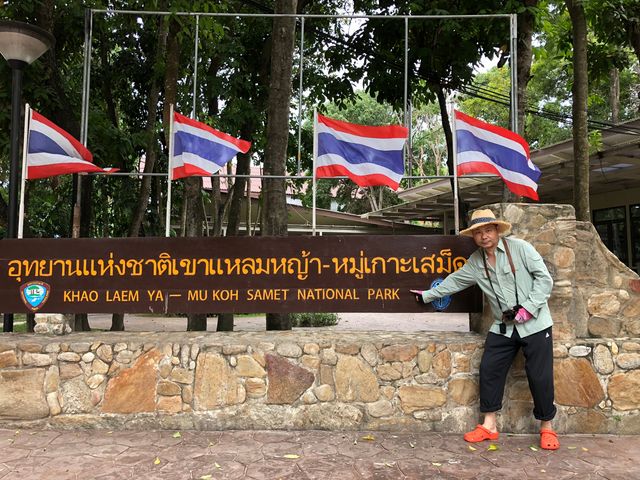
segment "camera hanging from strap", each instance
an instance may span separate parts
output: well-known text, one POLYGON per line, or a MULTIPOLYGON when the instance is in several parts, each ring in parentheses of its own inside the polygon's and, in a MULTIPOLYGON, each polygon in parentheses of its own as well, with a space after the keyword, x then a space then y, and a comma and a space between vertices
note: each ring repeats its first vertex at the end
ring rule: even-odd
MULTIPOLYGON (((516 304, 519 305, 517 282, 516 271, 512 258, 508 244, 507 240, 503 238, 502 240, 508 260, 514 279, 516 300, 516 304)), ((499 306, 501 312, 505 313, 505 309, 503 308, 492 282, 487 263, 485 250, 483 248, 482 253, 482 257, 486 275, 497 302, 499 306)), ((506 334, 506 325, 503 320, 499 325, 500 333, 506 334)))

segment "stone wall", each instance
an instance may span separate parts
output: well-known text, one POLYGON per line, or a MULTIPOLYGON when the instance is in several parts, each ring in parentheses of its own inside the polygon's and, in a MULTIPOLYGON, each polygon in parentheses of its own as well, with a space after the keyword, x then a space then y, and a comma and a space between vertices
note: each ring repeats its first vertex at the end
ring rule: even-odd
MULTIPOLYGON (((100 427, 104 428, 397 430, 463 432, 479 421, 477 373, 485 339, 482 333, 333 332, 314 329, 297 329, 291 332, 161 333, 90 332, 58 337, 10 334, 0 335, 0 426, 100 427)), ((556 398, 559 410, 554 426, 561 432, 640 434, 640 291, 640 280, 604 249, 592 227, 575 221, 572 207, 510 204, 493 206, 500 215, 515 223, 515 234, 531 241, 543 255, 556 281, 550 303, 554 317, 556 398)), ((537 432, 521 355, 510 372, 500 421, 503 432, 537 432)), ((474 324, 481 332, 488 319, 484 318, 474 324)))
MULTIPOLYGON (((5 334, 0 345, 0 425, 17 427, 30 425, 66 427, 205 429, 283 429, 398 430, 462 432, 478 423, 478 368, 484 341, 479 334, 374 332, 341 334, 303 329, 292 332, 258 332, 214 334, 178 333, 133 334, 121 333, 72 334, 64 339, 5 334)), ((563 432, 597 432, 640 433, 640 341, 607 341, 593 340, 556 345, 556 380, 559 411, 556 427, 563 432)), ((519 357, 506 389, 502 430, 526 433, 537 429, 531 415, 532 404, 521 361, 519 357)))

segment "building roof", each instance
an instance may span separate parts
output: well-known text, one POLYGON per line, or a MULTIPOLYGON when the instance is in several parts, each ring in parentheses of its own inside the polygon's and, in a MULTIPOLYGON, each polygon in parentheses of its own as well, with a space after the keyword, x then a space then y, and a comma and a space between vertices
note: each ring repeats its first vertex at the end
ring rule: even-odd
MULTIPOLYGON (((366 218, 362 216, 318 208, 316 212, 316 231, 321 234, 371 234, 380 235, 391 234, 422 235, 439 233, 439 230, 406 223, 397 223, 391 220, 383 219, 366 218)), ((298 205, 288 204, 288 234, 309 234, 312 229, 312 209, 298 205)))

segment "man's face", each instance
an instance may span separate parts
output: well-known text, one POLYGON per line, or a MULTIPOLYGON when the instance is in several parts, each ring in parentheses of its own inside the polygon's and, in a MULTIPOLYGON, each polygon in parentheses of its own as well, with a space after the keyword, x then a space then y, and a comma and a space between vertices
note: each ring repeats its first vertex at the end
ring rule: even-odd
POLYGON ((473 236, 475 244, 478 246, 485 249, 492 250, 498 245, 499 237, 498 231, 496 225, 490 224, 478 228, 473 231, 473 236))

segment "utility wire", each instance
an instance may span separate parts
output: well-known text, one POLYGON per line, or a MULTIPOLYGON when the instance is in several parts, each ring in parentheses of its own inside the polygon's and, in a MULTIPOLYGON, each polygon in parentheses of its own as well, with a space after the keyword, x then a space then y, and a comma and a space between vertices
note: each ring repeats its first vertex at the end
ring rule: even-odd
MULTIPOLYGON (((461 92, 471 96, 507 106, 510 106, 509 96, 502 93, 477 84, 473 84, 459 88, 461 92)), ((607 130, 613 133, 621 133, 633 135, 640 135, 640 128, 636 127, 621 125, 599 120, 589 119, 588 124, 592 129, 607 130)), ((526 113, 537 116, 571 125, 572 123, 572 116, 544 108, 538 108, 529 103, 526 109, 526 113)))
MULTIPOLYGON (((456 89, 467 95, 477 98, 510 107, 510 96, 499 91, 477 84, 470 84, 456 87, 456 89)), ((571 115, 558 112, 527 102, 525 113, 572 126, 573 120, 571 115)), ((620 125, 600 120, 588 119, 587 124, 591 129, 600 130, 606 130, 612 133, 618 133, 634 135, 640 135, 640 128, 620 125)), ((369 50, 363 51, 358 49, 356 53, 370 60, 379 61, 399 72, 404 71, 404 66, 400 64, 389 54, 382 55, 369 50)), ((335 47, 346 47, 351 49, 355 48, 352 42, 335 36, 310 25, 306 25, 307 30, 314 33, 318 37, 332 42, 335 47)), ((273 13, 273 9, 253 0, 244 0, 242 3, 252 6, 264 13, 273 13)), ((411 74, 415 77, 428 81, 442 81, 433 75, 424 75, 411 69, 411 74)), ((446 81, 443 85, 453 88, 446 81)))
MULTIPOLYGON (((440 83, 449 89, 456 90, 473 97, 510 107, 510 96, 503 93, 478 84, 473 84, 457 86, 445 81, 432 74, 421 74, 411 70, 412 77, 419 78, 434 83, 440 83)), ((525 113, 568 125, 572 125, 572 115, 538 107, 530 103, 525 107, 525 113)), ((591 129, 602 130, 606 129, 612 133, 620 133, 634 135, 640 135, 640 128, 614 124, 610 122, 592 119, 588 119, 587 124, 591 129)), ((404 66, 399 63, 389 54, 374 53, 370 50, 357 49, 357 53, 370 61, 378 61, 396 71, 400 72, 404 71, 404 66)), ((306 28, 319 38, 329 41, 336 47, 344 47, 354 50, 353 42, 330 34, 310 25, 306 28)), ((246 0, 239 2, 251 6, 263 13, 272 14, 273 9, 253 0, 246 0)), ((301 22, 296 18, 297 23, 301 22)))

